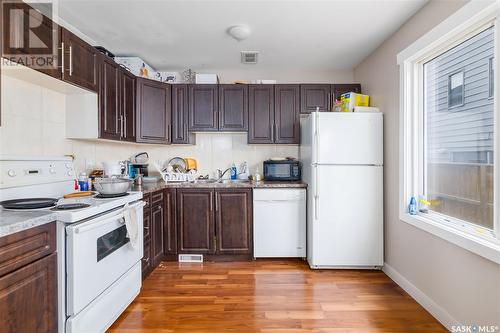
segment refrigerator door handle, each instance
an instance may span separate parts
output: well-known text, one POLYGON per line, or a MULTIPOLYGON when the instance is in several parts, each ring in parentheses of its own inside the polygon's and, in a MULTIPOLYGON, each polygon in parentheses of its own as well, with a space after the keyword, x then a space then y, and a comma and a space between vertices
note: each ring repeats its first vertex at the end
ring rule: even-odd
POLYGON ((319 156, 319 144, 320 140, 319 139, 319 135, 318 122, 319 112, 315 112, 314 115, 314 159, 313 161, 317 163, 320 161, 319 156))
POLYGON ((319 177, 318 175, 319 173, 319 169, 317 165, 315 165, 315 179, 314 183, 315 187, 314 200, 314 219, 317 220, 318 220, 318 215, 319 197, 319 185, 318 181, 319 177))

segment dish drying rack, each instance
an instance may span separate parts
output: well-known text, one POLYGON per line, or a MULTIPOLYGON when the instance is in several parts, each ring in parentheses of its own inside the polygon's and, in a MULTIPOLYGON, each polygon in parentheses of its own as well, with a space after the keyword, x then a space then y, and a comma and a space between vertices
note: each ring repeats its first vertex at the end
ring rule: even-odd
POLYGON ((159 172, 162 178, 165 182, 166 183, 172 183, 189 182, 193 182, 195 181, 197 172, 194 170, 183 173, 183 172, 168 171, 165 169, 160 168, 156 163, 155 167, 159 172))

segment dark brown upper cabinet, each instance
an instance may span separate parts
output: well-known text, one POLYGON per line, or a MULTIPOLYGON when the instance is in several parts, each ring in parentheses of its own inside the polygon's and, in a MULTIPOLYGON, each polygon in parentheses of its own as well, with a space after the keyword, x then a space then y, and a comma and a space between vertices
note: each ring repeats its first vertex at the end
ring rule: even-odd
POLYGON ((349 92, 361 93, 362 92, 360 84, 352 83, 354 84, 334 84, 332 85, 332 89, 333 101, 338 100, 340 100, 342 94, 349 92))
POLYGON ((299 85, 293 84, 280 84, 275 86, 275 117, 274 142, 280 144, 296 144, 300 143, 300 96, 299 85))
POLYGON ((157 81, 138 78, 136 80, 136 122, 137 120, 136 142, 147 143, 170 144, 171 107, 171 89, 170 85, 157 81))
POLYGON ((121 111, 123 118, 123 132, 122 139, 127 141, 136 142, 136 77, 125 69, 121 68, 120 71, 121 85, 120 89, 121 95, 121 111))
POLYGON ((194 135, 188 131, 189 121, 189 90, 187 84, 173 84, 172 89, 172 143, 177 144, 189 144, 194 143, 194 135))
POLYGON ((215 240, 214 225, 213 221, 214 217, 213 211, 214 207, 213 198, 214 194, 212 189, 177 189, 177 219, 178 235, 177 240, 179 253, 213 254, 215 251, 214 244, 215 240))
POLYGON ((99 104, 100 121, 99 128, 99 137, 105 139, 116 140, 135 141, 135 80, 135 76, 129 73, 113 61, 113 59, 103 55, 99 55, 102 59, 98 62, 102 65, 99 71, 100 75, 99 104))
POLYGON ((121 113, 120 102, 120 68, 110 57, 98 55, 102 58, 101 65, 101 75, 99 99, 100 117, 100 138, 115 140, 119 140, 122 138, 123 128, 123 117, 121 113))
POLYGON ((310 113, 314 111, 319 107, 319 111, 329 111, 331 108, 331 84, 300 84, 300 94, 301 108, 300 112, 305 114, 310 113))
POLYGON ((189 131, 218 131, 217 110, 218 112, 218 85, 214 84, 189 84, 189 131))
POLYGON ((253 238, 252 223, 253 219, 252 210, 252 189, 221 189, 215 191, 215 195, 216 251, 217 254, 245 254, 249 255, 253 253, 253 238))
POLYGON ((62 28, 61 39, 61 49, 63 53, 63 67, 62 76, 63 80, 95 92, 98 92, 98 60, 101 59, 96 49, 66 29, 62 28))
POLYGON ((221 84, 219 87, 219 108, 218 127, 219 131, 248 131, 248 85, 232 84, 221 84))
POLYGON ((261 84, 257 85, 248 85, 249 93, 249 120, 248 143, 255 144, 269 144, 274 143, 274 85, 264 85, 261 84))

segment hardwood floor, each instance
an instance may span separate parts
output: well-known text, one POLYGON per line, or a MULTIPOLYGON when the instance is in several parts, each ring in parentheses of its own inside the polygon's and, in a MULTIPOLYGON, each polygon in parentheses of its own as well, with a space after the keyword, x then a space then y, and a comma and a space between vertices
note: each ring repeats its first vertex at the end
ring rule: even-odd
POLYGON ((174 262, 164 262, 145 280, 141 293, 109 330, 116 333, 157 332, 242 332, 285 333, 320 332, 399 332, 447 332, 443 326, 382 272, 378 271, 332 270, 313 271, 301 260, 258 260, 253 262, 226 262, 195 264, 181 264, 174 262))

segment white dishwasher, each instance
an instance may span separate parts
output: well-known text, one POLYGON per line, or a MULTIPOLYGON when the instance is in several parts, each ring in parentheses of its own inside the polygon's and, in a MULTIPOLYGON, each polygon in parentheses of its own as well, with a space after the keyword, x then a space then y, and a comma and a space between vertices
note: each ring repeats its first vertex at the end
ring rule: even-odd
POLYGON ((253 194, 254 232, 254 257, 306 257, 306 189, 302 188, 268 188, 264 189, 254 189, 253 194))

